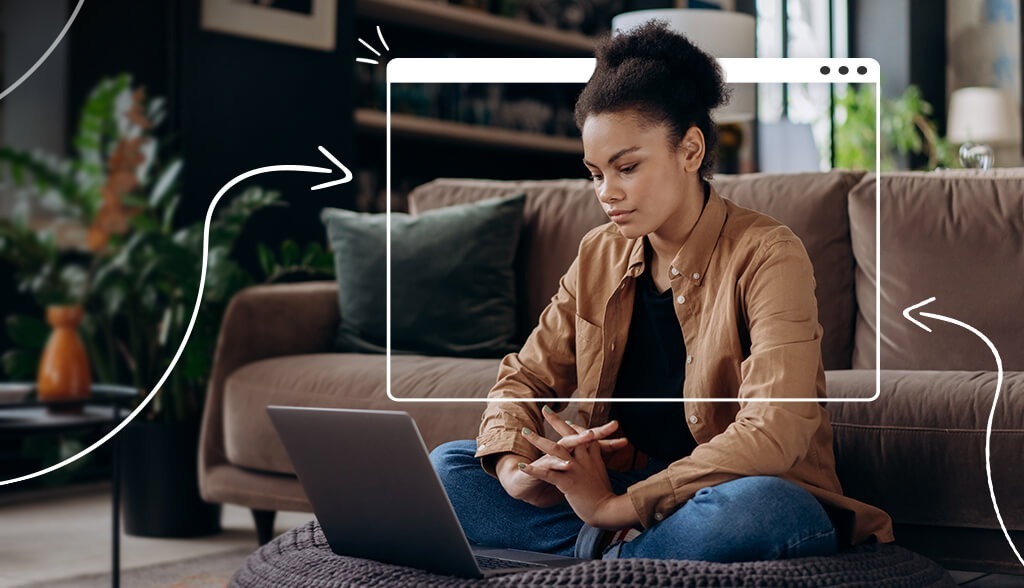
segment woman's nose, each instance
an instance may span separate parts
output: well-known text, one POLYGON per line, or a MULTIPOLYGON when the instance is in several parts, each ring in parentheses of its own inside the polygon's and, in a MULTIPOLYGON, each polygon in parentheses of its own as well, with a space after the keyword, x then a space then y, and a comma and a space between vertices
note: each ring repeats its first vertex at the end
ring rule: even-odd
POLYGON ((615 202, 622 199, 621 189, 614 183, 606 179, 597 189, 597 194, 600 202, 607 203, 615 202))

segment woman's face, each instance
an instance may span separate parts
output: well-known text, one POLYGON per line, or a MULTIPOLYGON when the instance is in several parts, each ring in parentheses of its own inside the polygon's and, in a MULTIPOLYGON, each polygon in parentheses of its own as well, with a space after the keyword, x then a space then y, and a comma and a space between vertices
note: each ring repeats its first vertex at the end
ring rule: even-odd
POLYGON ((659 231, 667 222, 686 218, 687 207, 693 206, 695 199, 686 197, 699 190, 699 205, 703 204, 703 189, 698 173, 703 154, 703 136, 695 126, 690 128, 674 152, 669 146, 667 126, 649 123, 634 111, 590 115, 586 120, 582 132, 584 163, 591 174, 596 194, 605 212, 626 238, 636 238, 659 231))

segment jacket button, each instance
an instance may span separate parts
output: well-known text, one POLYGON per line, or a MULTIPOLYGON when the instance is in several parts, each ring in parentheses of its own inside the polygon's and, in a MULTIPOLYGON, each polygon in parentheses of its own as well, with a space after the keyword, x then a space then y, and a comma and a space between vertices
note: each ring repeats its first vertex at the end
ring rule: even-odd
POLYGON ((692 364, 693 358, 693 356, 691 355, 687 355, 686 360, 686 364, 692 364))
POLYGON ((692 424, 696 424, 698 421, 699 420, 697 416, 695 415, 691 415, 689 418, 689 422, 692 424))
POLYGON ((678 304, 683 304, 685 301, 685 296, 681 295, 677 297, 676 300, 678 304))
POLYGON ((485 450, 487 446, 485 445, 487 444, 481 444, 480 446, 479 444, 478 451, 480 451, 485 450))
POLYGON ((680 274, 679 270, 674 267, 672 267, 670 271, 673 276, 676 276, 680 274))
POLYGON ((664 519, 664 515, 661 513, 655 513, 653 518, 657 521, 661 521, 664 519))
POLYGON ((615 345, 616 344, 612 343, 609 348, 612 351, 616 350, 615 349, 615 345))
POLYGON ((698 280, 700 277, 700 273, 695 273, 697 272, 693 273, 692 277, 694 280, 698 280))

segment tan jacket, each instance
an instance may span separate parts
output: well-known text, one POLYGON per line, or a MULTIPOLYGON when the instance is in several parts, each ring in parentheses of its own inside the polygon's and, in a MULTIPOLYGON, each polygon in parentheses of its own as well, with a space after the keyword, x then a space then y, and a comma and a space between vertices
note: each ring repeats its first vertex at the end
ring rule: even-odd
MULTIPOLYGON (((832 431, 827 411, 819 402, 743 402, 750 398, 825 398, 825 381, 820 348, 822 329, 818 322, 812 266, 801 242, 790 230, 773 219, 723 199, 712 189, 698 223, 672 262, 671 286, 687 353, 683 398, 735 398, 739 401, 685 403, 685 418, 698 445, 690 455, 671 464, 667 469, 627 489, 644 528, 672 513, 702 488, 753 475, 779 476, 803 486, 823 504, 836 525, 842 545, 893 540, 891 520, 884 511, 843 496, 835 470, 832 431)), ((520 352, 505 356, 489 398, 607 398, 613 394, 630 324, 636 280, 645 267, 643 239, 625 239, 611 222, 589 232, 581 241, 578 256, 560 282, 560 287, 520 352)), ((490 402, 484 413, 478 439, 478 458, 509 451, 534 460, 540 453, 519 434, 523 426, 544 431, 538 403, 490 402)), ((606 422, 611 403, 573 403, 569 417, 590 427, 606 422)), ((481 461, 492 475, 494 459, 481 461)), ((552 404, 557 411, 567 404, 552 404)))

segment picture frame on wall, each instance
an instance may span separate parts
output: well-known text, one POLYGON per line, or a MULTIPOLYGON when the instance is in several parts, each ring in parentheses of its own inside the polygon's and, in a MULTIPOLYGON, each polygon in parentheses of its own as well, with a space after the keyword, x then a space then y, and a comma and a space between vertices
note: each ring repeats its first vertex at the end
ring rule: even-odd
POLYGON ((201 25, 202 29, 262 40, 326 51, 333 51, 336 45, 336 28, 337 0, 202 0, 201 25))

